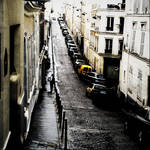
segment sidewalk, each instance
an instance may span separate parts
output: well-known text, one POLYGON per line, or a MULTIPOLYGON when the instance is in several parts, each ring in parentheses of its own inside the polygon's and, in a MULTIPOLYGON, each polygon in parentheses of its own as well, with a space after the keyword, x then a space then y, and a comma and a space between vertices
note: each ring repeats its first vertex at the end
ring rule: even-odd
POLYGON ((36 150, 60 150, 59 135, 58 136, 57 122, 56 117, 57 119, 55 108, 55 93, 50 94, 48 93, 50 86, 48 80, 45 86, 46 91, 41 92, 41 94, 39 98, 38 103, 35 108, 32 119, 31 124, 29 135, 27 141, 27 142, 25 145, 24 150, 31 150, 29 149, 36 150))

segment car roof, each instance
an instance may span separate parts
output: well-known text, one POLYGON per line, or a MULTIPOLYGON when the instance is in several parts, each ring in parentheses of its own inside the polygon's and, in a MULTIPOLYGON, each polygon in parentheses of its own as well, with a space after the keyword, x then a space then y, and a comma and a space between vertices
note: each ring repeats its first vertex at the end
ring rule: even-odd
POLYGON ((81 55, 80 52, 76 51, 74 51, 73 54, 76 55, 81 55))
POLYGON ((66 43, 69 45, 77 45, 74 43, 66 43))
POLYGON ((92 68, 90 65, 81 65, 81 67, 87 67, 92 68))

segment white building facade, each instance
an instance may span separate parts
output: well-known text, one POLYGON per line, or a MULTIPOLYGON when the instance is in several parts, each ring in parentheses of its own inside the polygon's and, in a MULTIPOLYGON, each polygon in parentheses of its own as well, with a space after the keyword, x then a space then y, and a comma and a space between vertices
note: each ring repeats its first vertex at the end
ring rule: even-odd
POLYGON ((120 80, 119 78, 120 93, 123 99, 129 99, 142 106, 150 106, 150 49, 149 45, 150 25, 150 1, 148 0, 141 0, 143 1, 137 0, 127 0, 126 5, 126 10, 127 14, 125 20, 124 44, 124 49, 122 54, 122 58, 120 64, 120 80))
POLYGON ((106 77, 118 80, 119 76, 119 68, 121 52, 123 47, 123 35, 124 27, 125 7, 125 1, 123 0, 112 1, 112 0, 107 1, 103 1, 99 0, 95 5, 95 9, 93 4, 93 7, 92 5, 91 18, 90 41, 90 48, 87 56, 91 65, 93 66, 98 73, 103 73, 106 77))

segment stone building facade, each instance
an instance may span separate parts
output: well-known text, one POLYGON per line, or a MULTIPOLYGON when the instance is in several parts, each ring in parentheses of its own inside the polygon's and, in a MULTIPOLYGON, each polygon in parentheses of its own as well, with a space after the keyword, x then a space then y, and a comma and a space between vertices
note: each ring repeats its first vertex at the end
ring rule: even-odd
POLYGON ((126 13, 127 13, 125 22, 124 43, 124 48, 120 65, 120 81, 119 79, 120 86, 121 96, 126 99, 131 100, 137 104, 144 107, 146 106, 150 106, 150 53, 150 48, 149 44, 150 38, 150 1, 148 0, 142 0, 144 1, 137 0, 133 0, 131 1, 127 0, 126 5, 126 13))
POLYGON ((0 149, 4 150, 11 138, 15 137, 13 142, 19 143, 23 143, 27 136, 29 130, 31 118, 34 106, 37 100, 39 91, 41 87, 41 82, 42 68, 40 56, 41 48, 39 47, 43 47, 44 42, 39 41, 44 41, 44 37, 40 40, 40 38, 45 34, 40 32, 44 26, 40 26, 40 22, 44 23, 44 17, 40 18, 40 14, 44 15, 44 0, 41 2, 35 2, 12 0, 0 0, 0 149))

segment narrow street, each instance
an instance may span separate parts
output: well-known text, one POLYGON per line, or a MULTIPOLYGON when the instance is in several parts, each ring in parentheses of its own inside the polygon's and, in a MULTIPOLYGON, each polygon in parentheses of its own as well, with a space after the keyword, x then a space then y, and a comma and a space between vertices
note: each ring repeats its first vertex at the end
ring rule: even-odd
POLYGON ((149 150, 150 131, 150 47, 149 43, 150 35, 150 0, 110 0, 106 1, 102 0, 26 0, 0 0, 0 87, 0 150, 101 150, 149 150))
POLYGON ((62 101, 63 106, 68 120, 68 149, 71 150, 129 150, 139 150, 138 145, 128 136, 124 132, 122 114, 115 108, 109 109, 95 106, 92 102, 92 100, 86 97, 85 93, 87 85, 79 79, 76 73, 73 68, 72 64, 69 57, 67 53, 67 49, 65 44, 64 39, 57 21, 53 21, 52 26, 52 30, 54 49, 56 63, 56 67, 58 76, 58 83, 60 90, 60 94, 62 101))

